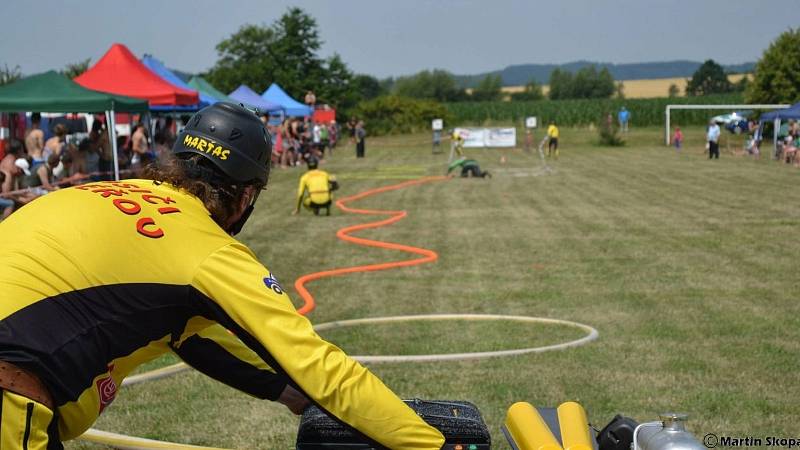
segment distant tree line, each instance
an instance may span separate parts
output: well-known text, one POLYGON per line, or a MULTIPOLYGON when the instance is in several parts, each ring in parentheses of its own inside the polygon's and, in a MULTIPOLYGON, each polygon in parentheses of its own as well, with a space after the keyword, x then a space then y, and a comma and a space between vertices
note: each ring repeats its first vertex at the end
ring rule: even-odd
MULTIPOLYGON (((384 84, 392 94, 414 98, 433 100, 444 102, 477 101, 496 101, 504 98, 502 79, 499 74, 488 75, 481 79, 473 89, 462 89, 458 87, 455 76, 447 71, 441 70, 430 71, 426 70, 413 75, 388 80, 384 84)), ((609 98, 618 93, 619 89, 609 71, 605 68, 598 71, 594 65, 578 70, 575 74, 557 68, 551 73, 548 98, 555 100, 566 99, 609 98)), ((535 79, 531 79, 524 87, 522 91, 513 93, 509 96, 512 101, 533 101, 545 99, 542 87, 535 79)))
POLYGON ((549 92, 548 96, 552 100, 575 99, 609 98, 615 93, 616 87, 614 80, 608 69, 604 68, 598 72, 595 66, 590 66, 579 70, 574 74, 560 69, 556 69, 551 73, 549 85, 549 92))

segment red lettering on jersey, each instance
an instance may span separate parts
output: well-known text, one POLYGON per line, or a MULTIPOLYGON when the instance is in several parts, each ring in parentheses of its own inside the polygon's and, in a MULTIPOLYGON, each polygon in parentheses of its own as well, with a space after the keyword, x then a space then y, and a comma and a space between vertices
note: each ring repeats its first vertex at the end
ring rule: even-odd
POLYGON ((76 189, 83 190, 88 190, 98 188, 108 188, 109 186, 97 183, 88 183, 90 184, 79 185, 81 186, 76 186, 76 189))
POLYGON ((127 192, 121 189, 105 188, 100 188, 90 191, 94 193, 100 193, 103 198, 107 198, 111 196, 121 196, 127 194, 127 192))
POLYGON ((147 237, 156 239, 164 236, 163 230, 159 228, 151 229, 146 229, 147 226, 155 225, 155 221, 149 217, 145 217, 138 220, 136 226, 137 232, 147 237))
POLYGON ((139 188, 139 186, 135 184, 131 183, 113 182, 109 183, 113 186, 120 188, 127 189, 139 188))
POLYGON ((132 200, 126 199, 114 199, 113 202, 114 206, 120 211, 128 215, 134 215, 138 214, 141 210, 141 206, 136 202, 132 200))
POLYGON ((156 204, 160 203, 167 204, 172 204, 177 202, 169 197, 164 198, 156 195, 142 195, 142 200, 151 204, 156 204))
POLYGON ((164 214, 168 214, 181 212, 179 211, 181 210, 175 207, 162 207, 158 209, 158 212, 163 215, 164 214))

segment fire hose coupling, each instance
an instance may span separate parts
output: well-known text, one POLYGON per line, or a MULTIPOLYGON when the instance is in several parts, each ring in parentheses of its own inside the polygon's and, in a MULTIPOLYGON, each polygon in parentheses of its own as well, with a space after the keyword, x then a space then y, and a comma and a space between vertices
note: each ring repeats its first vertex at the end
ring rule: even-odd
POLYGON ((690 433, 686 429, 685 424, 688 419, 688 415, 681 413, 664 413, 659 415, 659 421, 655 422, 644 423, 638 426, 634 432, 633 441, 633 450, 699 450, 707 448, 702 444, 690 433))

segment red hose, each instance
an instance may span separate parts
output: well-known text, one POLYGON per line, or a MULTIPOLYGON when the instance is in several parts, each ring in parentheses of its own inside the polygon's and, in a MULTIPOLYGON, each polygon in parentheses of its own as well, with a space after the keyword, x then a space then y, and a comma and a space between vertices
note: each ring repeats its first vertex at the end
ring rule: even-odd
POLYGON ((392 185, 371 189, 336 201, 336 206, 343 211, 357 214, 374 215, 386 215, 391 216, 383 220, 350 226, 339 229, 336 234, 337 238, 356 244, 394 250, 398 250, 422 256, 420 258, 332 269, 303 275, 295 281, 295 288, 305 304, 298 309, 299 313, 305 315, 315 309, 316 305, 313 297, 305 287, 306 283, 317 279, 342 275, 350 273, 375 271, 421 264, 432 262, 438 258, 438 254, 432 250, 400 244, 350 236, 350 233, 366 229, 378 228, 392 224, 402 219, 408 214, 404 211, 356 209, 348 207, 346 203, 362 199, 369 196, 429 182, 448 180, 448 177, 440 176, 422 178, 392 185))

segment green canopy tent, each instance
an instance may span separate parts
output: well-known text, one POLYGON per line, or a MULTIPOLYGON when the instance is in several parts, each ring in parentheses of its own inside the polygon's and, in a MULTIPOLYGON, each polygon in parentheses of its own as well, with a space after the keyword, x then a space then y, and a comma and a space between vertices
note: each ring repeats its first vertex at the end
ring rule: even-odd
POLYGON ((213 97, 219 101, 235 103, 239 103, 238 102, 230 98, 225 94, 221 92, 203 78, 199 76, 193 76, 188 83, 190 87, 209 96, 213 97))
POLYGON ((114 161, 115 179, 119 180, 119 174, 114 117, 114 112, 136 112, 143 113, 148 111, 148 105, 147 101, 89 90, 77 84, 65 76, 54 71, 30 76, 7 85, 0 87, 0 112, 96 112, 105 111, 114 161))

